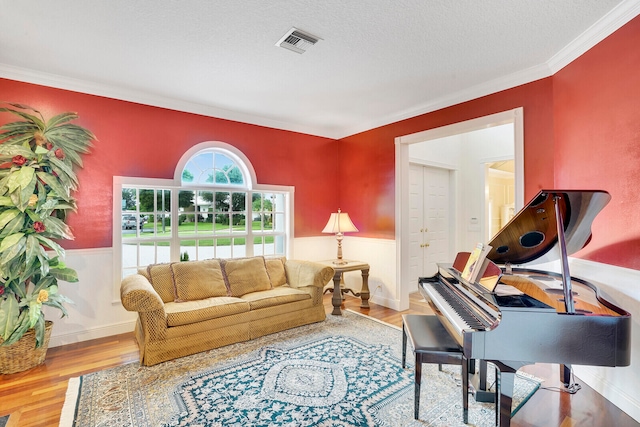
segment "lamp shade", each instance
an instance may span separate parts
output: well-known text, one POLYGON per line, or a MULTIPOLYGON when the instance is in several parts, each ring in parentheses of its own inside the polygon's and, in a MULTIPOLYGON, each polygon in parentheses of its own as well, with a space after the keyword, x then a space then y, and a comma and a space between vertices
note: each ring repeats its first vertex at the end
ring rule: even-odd
POLYGON ((326 225, 322 231, 324 233, 334 233, 357 232, 359 231, 355 226, 346 212, 342 212, 339 208, 337 213, 332 213, 326 225))

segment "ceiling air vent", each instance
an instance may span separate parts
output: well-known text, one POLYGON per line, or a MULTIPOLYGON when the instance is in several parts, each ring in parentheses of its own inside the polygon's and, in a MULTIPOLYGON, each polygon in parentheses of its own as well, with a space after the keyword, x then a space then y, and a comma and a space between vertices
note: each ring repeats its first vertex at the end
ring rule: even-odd
POLYGON ((318 37, 292 27, 276 44, 276 45, 300 54, 304 53, 308 48, 312 46, 321 39, 318 37))

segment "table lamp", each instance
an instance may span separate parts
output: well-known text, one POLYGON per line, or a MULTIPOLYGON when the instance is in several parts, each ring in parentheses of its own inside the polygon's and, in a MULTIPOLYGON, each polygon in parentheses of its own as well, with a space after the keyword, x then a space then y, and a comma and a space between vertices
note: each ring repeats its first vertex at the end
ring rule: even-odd
POLYGON ((334 233, 338 244, 337 260, 333 264, 340 265, 348 263, 342 260, 342 246, 343 234, 346 232, 357 232, 359 231, 355 226, 346 212, 342 212, 339 208, 337 213, 332 213, 326 225, 322 231, 324 233, 334 233))

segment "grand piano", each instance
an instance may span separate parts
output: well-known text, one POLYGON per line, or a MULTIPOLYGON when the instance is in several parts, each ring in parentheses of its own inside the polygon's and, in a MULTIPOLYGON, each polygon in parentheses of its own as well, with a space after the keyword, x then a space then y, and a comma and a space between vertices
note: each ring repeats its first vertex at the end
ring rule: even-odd
POLYGON ((485 272, 477 282, 467 282, 461 274, 470 254, 460 252, 452 264, 438 264, 438 273, 432 277, 418 278, 418 288, 451 336, 460 344, 467 359, 493 363, 499 371, 497 380, 499 413, 498 426, 510 426, 513 390, 516 371, 523 366, 536 363, 560 363, 562 379, 566 387, 572 387, 570 368, 571 364, 614 367, 630 365, 631 341, 631 315, 605 299, 595 285, 585 280, 570 276, 567 257, 581 249, 590 241, 592 221, 610 200, 610 195, 605 191, 542 190, 488 243, 491 247, 485 272), (547 262, 560 259, 560 273, 515 266, 533 262, 547 262))

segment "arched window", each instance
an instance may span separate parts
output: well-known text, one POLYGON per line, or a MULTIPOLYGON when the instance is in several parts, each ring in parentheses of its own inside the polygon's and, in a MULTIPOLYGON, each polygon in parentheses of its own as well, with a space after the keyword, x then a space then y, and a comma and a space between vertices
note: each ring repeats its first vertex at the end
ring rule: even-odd
POLYGON ((220 142, 204 142, 185 152, 175 168, 173 180, 114 177, 114 250, 119 252, 115 258, 117 277, 124 277, 149 264, 215 258, 232 258, 257 255, 287 255, 291 237, 293 187, 258 185, 252 165, 243 153, 231 145, 220 142))
POLYGON ((206 142, 197 145, 183 155, 176 169, 175 180, 179 180, 182 186, 235 186, 250 189, 255 181, 255 174, 250 163, 242 153, 233 146, 220 142, 206 142))

